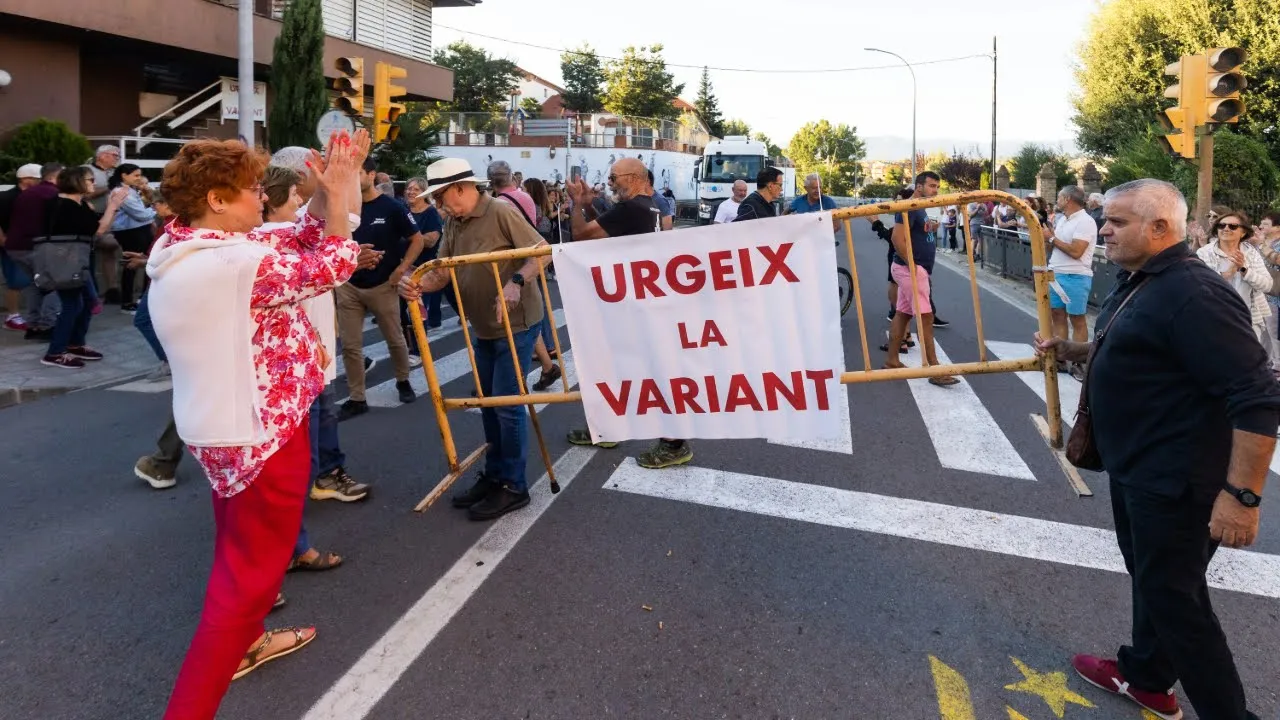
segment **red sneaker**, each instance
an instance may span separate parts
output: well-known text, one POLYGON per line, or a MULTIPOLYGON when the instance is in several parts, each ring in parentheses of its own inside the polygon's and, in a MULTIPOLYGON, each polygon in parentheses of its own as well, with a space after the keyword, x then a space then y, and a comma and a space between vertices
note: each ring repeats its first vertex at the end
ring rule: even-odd
POLYGON ((27 324, 19 314, 11 314, 4 320, 4 327, 7 329, 17 331, 25 331, 29 328, 27 324))
POLYGON ((1154 692, 1141 690, 1130 686, 1121 674, 1116 661, 1083 654, 1075 656, 1072 660, 1072 665, 1079 675, 1088 682, 1108 692, 1126 697, 1163 720, 1180 720, 1184 717, 1172 688, 1165 692, 1154 692))

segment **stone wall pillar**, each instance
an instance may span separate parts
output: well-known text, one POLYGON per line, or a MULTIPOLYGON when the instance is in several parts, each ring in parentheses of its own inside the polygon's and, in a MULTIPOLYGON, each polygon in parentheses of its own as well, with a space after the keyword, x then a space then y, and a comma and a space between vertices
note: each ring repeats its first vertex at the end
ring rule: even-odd
POLYGON ((1102 177, 1100 172, 1091 161, 1084 166, 1078 177, 1078 184, 1084 192, 1086 196, 1093 193, 1100 193, 1102 190, 1102 177))
POLYGON ((1051 203, 1055 202, 1057 195, 1057 174, 1052 163, 1046 162, 1037 174, 1036 179, 1036 195, 1051 203))
POLYGON ((1010 173, 1006 165, 1001 165, 996 172, 994 186, 997 191, 1008 192, 1010 188, 1010 173))

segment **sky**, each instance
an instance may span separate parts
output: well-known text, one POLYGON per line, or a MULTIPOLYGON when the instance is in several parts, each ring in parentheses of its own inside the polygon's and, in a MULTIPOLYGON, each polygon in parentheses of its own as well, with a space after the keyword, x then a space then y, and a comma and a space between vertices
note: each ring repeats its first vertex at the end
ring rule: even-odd
POLYGON ((957 150, 988 156, 991 142, 992 40, 998 38, 998 147, 1001 158, 1012 154, 1027 140, 1072 149, 1071 95, 1077 90, 1071 68, 1098 0, 1059 0, 1037 3, 991 0, 893 2, 884 0, 793 0, 784 3, 747 0, 714 3, 703 0, 647 0, 641 3, 584 2, 580 0, 484 0, 478 7, 434 9, 433 46, 439 48, 460 39, 512 60, 525 70, 560 84, 559 53, 482 37, 473 33, 554 48, 574 48, 587 41, 603 56, 619 56, 624 46, 663 43, 666 62, 697 67, 668 68, 685 86, 684 99, 695 99, 702 66, 756 70, 805 70, 877 67, 881 69, 834 73, 779 73, 710 71, 715 93, 726 118, 740 118, 782 147, 804 123, 821 119, 852 125, 868 143, 868 159, 900 160, 910 154, 913 87, 909 71, 893 56, 863 50, 871 46, 897 53, 912 63, 977 55, 982 57, 916 66, 918 151, 957 150))

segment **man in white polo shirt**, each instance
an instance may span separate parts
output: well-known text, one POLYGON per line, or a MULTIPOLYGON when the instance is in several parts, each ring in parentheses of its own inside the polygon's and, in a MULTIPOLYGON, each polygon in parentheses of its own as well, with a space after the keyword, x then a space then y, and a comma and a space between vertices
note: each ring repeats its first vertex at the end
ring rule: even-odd
MULTIPOLYGON (((1091 290, 1093 271, 1092 266, 1098 226, 1086 210, 1087 196, 1079 186, 1070 185, 1062 188, 1057 197, 1057 219, 1052 229, 1045 227, 1045 234, 1051 253, 1049 265, 1062 292, 1052 287, 1050 291, 1050 303, 1054 337, 1086 344, 1090 341, 1087 319, 1087 305, 1091 290), (1069 323, 1071 337, 1067 337, 1069 323)), ((1077 363, 1070 368, 1073 375, 1083 376, 1081 367, 1077 363)))
POLYGON ((717 224, 732 222, 736 219, 739 207, 748 194, 748 186, 744 180, 739 179, 734 182, 732 188, 732 197, 724 201, 719 205, 713 222, 717 224))

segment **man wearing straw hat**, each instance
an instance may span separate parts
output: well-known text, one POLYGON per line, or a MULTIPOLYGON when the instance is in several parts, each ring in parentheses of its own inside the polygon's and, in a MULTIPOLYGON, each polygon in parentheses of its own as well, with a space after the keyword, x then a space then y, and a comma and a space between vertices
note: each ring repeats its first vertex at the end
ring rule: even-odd
MULTIPOLYGON (((538 325, 544 316, 542 295, 537 283, 541 257, 498 263, 502 291, 499 296, 490 262, 456 267, 457 287, 466 321, 474 328, 473 344, 481 391, 486 396, 520 395, 520 379, 526 375, 530 363, 538 325), (513 341, 509 345, 502 313, 505 305, 513 341), (511 358, 512 343, 520 368, 518 376, 511 358)), ((445 158, 428 166, 426 195, 449 216, 440 245, 439 258, 444 258, 541 246, 547 243, 514 207, 478 191, 481 182, 465 159, 445 158)), ((452 498, 453 507, 467 509, 471 520, 493 520, 530 503, 526 477, 527 419, 525 405, 481 408, 487 449, 484 468, 473 485, 452 498)), ((438 270, 425 274, 417 284, 408 273, 400 280, 400 295, 410 302, 417 302, 422 294, 440 290, 450 283, 448 270, 438 270)))

